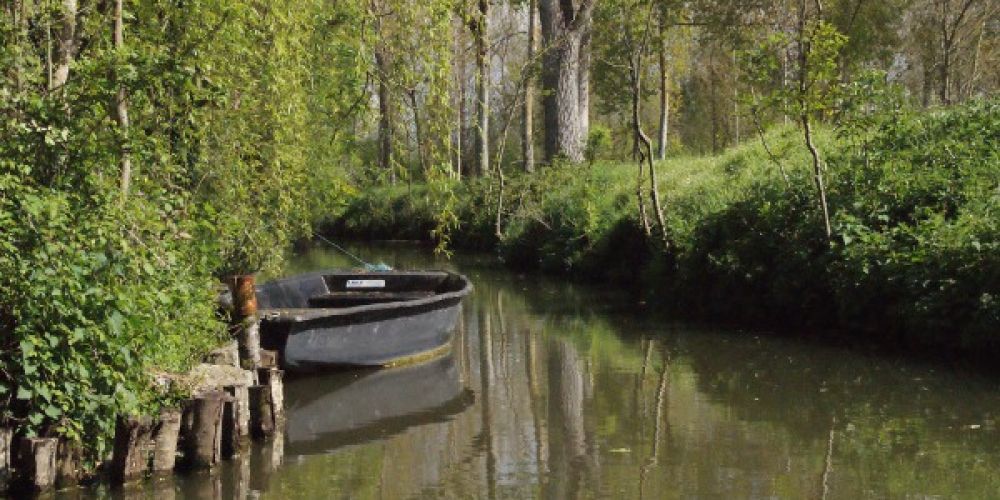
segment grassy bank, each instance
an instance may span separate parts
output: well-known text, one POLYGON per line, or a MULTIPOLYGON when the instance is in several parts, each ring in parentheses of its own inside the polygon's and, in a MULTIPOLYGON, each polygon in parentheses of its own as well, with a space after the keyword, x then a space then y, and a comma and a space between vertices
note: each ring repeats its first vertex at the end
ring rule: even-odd
POLYGON ((825 238, 807 153, 796 128, 774 130, 766 136, 767 150, 759 140, 709 157, 676 157, 657 164, 669 248, 665 248, 657 234, 647 238, 637 222, 636 165, 604 162, 583 166, 549 167, 536 174, 507 178, 501 200, 496 181, 486 180, 455 185, 443 197, 441 188, 413 185, 363 190, 324 230, 338 237, 426 239, 442 221, 458 220, 450 240, 453 247, 496 250, 508 264, 638 285, 651 300, 661 301, 698 316, 840 329, 864 337, 916 347, 942 347, 969 352, 1000 353, 1000 102, 993 100, 938 112, 892 115, 867 132, 821 131, 817 141, 824 156, 834 230, 832 242, 825 238))

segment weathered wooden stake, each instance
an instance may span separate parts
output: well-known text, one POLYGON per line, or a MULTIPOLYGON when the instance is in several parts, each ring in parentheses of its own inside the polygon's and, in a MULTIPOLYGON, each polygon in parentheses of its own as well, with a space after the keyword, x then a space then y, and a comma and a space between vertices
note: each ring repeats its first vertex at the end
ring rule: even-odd
POLYGON ((265 437, 273 433, 275 426, 271 397, 271 388, 267 385, 256 385, 248 388, 249 403, 250 409, 250 426, 252 435, 258 438, 265 437))
POLYGON ((258 369, 258 378, 260 385, 269 386, 273 417, 276 424, 278 424, 284 420, 283 395, 283 371, 276 368, 271 368, 267 369, 258 369))
POLYGON ((177 409, 169 409, 162 411, 153 433, 154 444, 152 468, 153 473, 162 473, 171 471, 175 468, 178 439, 181 426, 181 411, 177 409))
POLYGON ((260 366, 261 361, 260 352, 260 322, 258 317, 254 314, 245 318, 239 323, 237 333, 237 339, 239 347, 239 356, 242 366, 246 369, 254 369, 260 366))
POLYGON ((79 443, 69 441, 65 440, 61 440, 58 445, 57 458, 57 471, 56 484, 58 488, 66 488, 76 486, 80 480, 80 463, 81 451, 79 443))
POLYGON ((246 439, 249 435, 249 397, 246 385, 231 385, 224 388, 225 392, 231 399, 225 403, 223 411, 222 446, 222 456, 227 459, 237 455, 242 451, 246 439))
POLYGON ((195 399, 188 410, 192 413, 187 427, 181 430, 184 432, 183 443, 183 452, 185 465, 192 468, 211 468, 219 462, 221 456, 222 418, 224 404, 228 397, 221 392, 213 391, 202 395, 195 399))
POLYGON ((7 490, 9 480, 11 463, 11 448, 13 436, 13 431, 9 428, 0 428, 0 493, 7 490))
POLYGON ((20 483, 27 489, 38 491, 44 491, 54 486, 56 478, 56 457, 58 445, 58 438, 23 438, 18 447, 18 454, 14 467, 20 479, 20 483))
POLYGON ((119 417, 116 422, 111 469, 111 475, 114 482, 123 484, 142 478, 149 468, 149 453, 152 430, 152 423, 150 417, 119 417))

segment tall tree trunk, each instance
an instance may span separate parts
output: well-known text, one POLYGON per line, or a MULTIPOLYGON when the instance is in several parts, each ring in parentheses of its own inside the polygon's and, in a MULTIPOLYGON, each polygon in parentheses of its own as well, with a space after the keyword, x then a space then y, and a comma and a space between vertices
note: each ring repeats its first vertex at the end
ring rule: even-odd
MULTIPOLYGON (((7 4, 8 10, 7 14, 13 21, 13 26, 15 31, 13 43, 18 47, 22 42, 22 38, 26 28, 26 23, 24 22, 23 7, 21 0, 16 0, 7 4)), ((22 56, 18 53, 14 62, 13 75, 15 94, 20 95, 22 88, 22 56)), ((20 108, 16 113, 20 114, 20 108)))
POLYGON ((710 82, 710 107, 711 129, 711 141, 713 154, 719 152, 719 126, 717 84, 717 73, 715 67, 714 52, 710 59, 710 69, 709 74, 710 82))
POLYGON ((465 122, 464 116, 465 84, 465 72, 464 49, 462 41, 462 34, 464 30, 464 24, 459 18, 453 31, 454 37, 453 57, 455 64, 455 90, 452 94, 453 108, 456 114, 456 121, 458 125, 453 131, 453 174, 458 177, 462 176, 463 168, 463 151, 464 143, 463 139, 465 122))
POLYGON ((537 0, 529 0, 527 7, 528 21, 527 59, 528 65, 526 70, 530 74, 525 78, 522 130, 522 151, 523 167, 526 172, 534 172, 534 136, 533 125, 534 103, 534 69, 536 65, 534 61, 536 46, 536 6, 537 0))
POLYGON ((423 135, 423 129, 421 125, 422 121, 416 89, 411 89, 407 91, 413 115, 416 145, 419 163, 422 171, 426 173, 428 169, 428 163, 427 163, 425 143, 423 135))
POLYGON ((545 157, 548 162, 561 155, 575 164, 584 160, 585 134, 589 127, 588 114, 580 112, 589 106, 589 96, 581 99, 580 92, 582 88, 589 93, 589 46, 580 46, 589 44, 589 31, 594 0, 581 0, 577 2, 570 0, 539 0, 539 11, 545 51, 542 80, 544 94, 543 103, 545 134, 545 157), (585 73, 581 78, 581 70, 585 73))
POLYGON ((489 170, 489 95, 490 61, 488 52, 489 42, 489 0, 479 0, 474 32, 475 37, 477 70, 476 85, 477 122, 476 133, 476 174, 485 175, 489 170))
POLYGON ((56 49, 55 66, 51 83, 51 89, 58 89, 64 86, 68 80, 71 65, 75 56, 77 41, 77 23, 78 5, 77 0, 62 0, 62 10, 60 14, 60 26, 56 49))
POLYGON ((377 47, 375 55, 378 78, 379 123, 378 128, 379 158, 379 166, 382 171, 388 173, 390 183, 394 184, 396 179, 393 163, 393 130, 391 97, 388 82, 389 65, 383 49, 377 47))
MULTIPOLYGON (((941 103, 946 105, 950 103, 950 88, 951 64, 952 40, 948 28, 948 18, 945 6, 945 11, 941 13, 940 19, 942 43, 941 49, 942 53, 942 59, 939 65, 939 98, 941 103)), ((943 2, 942 5, 947 5, 949 2, 943 2)))
POLYGON ((371 0, 368 7, 369 13, 374 19, 374 30, 376 38, 374 49, 376 75, 378 82, 379 121, 378 126, 378 160, 380 171, 387 173, 390 184, 395 184, 396 180, 395 166, 393 164, 393 137, 394 133, 393 120, 393 109, 391 91, 389 80, 392 69, 391 55, 383 41, 384 33, 380 11, 380 2, 376 0, 371 0))
POLYGON ((665 24, 661 14, 658 25, 659 32, 658 49, 659 78, 660 82, 659 97, 659 118, 658 141, 657 159, 662 161, 666 157, 669 123, 669 107, 670 103, 669 88, 669 74, 667 66, 665 31, 666 31, 665 24))
POLYGON ((47 88, 52 91, 53 87, 53 82, 54 76, 52 34, 51 19, 46 19, 46 54, 45 61, 47 88))
POLYGON ((929 60, 923 61, 921 95, 921 106, 924 108, 928 108, 931 102, 931 98, 933 94, 933 69, 929 60))
POLYGON ((982 45, 984 36, 987 28, 987 21, 984 19, 980 26, 973 51, 972 52, 971 68, 969 72, 969 76, 965 83, 961 92, 960 99, 967 99, 972 97, 979 75, 979 69, 982 45))
MULTIPOLYGON (((115 116, 123 142, 120 163, 120 186, 122 198, 127 197, 130 188, 132 173, 132 165, 129 141, 129 121, 127 96, 125 88, 121 81, 116 82, 118 87, 115 99, 115 116)), ((123 27, 123 0, 115 0, 114 15, 114 48, 120 55, 124 49, 123 27)))
POLYGON ((738 147, 741 141, 740 119, 739 108, 739 98, 738 61, 736 52, 734 49, 732 58, 733 62, 733 67, 732 71, 733 75, 733 107, 734 129, 734 135, 735 143, 738 147))

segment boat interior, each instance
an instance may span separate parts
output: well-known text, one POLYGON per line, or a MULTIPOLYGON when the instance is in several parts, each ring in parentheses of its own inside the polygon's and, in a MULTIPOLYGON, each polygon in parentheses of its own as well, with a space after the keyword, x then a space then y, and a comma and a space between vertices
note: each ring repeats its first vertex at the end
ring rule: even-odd
POLYGON ((258 287, 257 294, 259 307, 267 309, 343 308, 385 303, 417 300, 444 293, 457 292, 466 286, 466 281, 456 274, 440 271, 427 271, 415 272, 393 271, 389 272, 337 272, 315 273, 272 281, 258 287))

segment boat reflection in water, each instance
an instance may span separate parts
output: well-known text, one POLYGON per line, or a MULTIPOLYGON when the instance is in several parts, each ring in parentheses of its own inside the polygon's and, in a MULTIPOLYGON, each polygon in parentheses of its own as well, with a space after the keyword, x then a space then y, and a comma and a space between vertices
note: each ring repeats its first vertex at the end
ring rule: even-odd
POLYGON ((412 427, 448 420, 471 405, 474 399, 472 392, 464 387, 453 355, 449 353, 439 358, 415 365, 384 369, 346 372, 298 379, 286 385, 286 412, 287 416, 286 453, 290 455, 306 455, 326 453, 348 445, 358 444, 398 434, 412 427))

